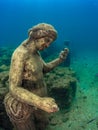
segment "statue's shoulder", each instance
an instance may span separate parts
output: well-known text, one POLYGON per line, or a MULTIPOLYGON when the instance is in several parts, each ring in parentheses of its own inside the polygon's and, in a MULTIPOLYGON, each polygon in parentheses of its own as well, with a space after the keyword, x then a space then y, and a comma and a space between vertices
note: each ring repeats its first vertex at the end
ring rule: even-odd
POLYGON ((28 52, 21 44, 20 46, 16 48, 12 55, 12 59, 20 59, 23 60, 21 59, 25 60, 28 56, 28 52))

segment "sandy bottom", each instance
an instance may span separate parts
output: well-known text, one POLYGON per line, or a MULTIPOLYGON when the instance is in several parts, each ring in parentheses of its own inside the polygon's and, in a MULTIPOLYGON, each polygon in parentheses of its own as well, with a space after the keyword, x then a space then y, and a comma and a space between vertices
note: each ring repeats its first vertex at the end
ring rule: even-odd
POLYGON ((92 55, 87 56, 83 55, 85 56, 79 56, 73 59, 72 58, 72 63, 71 67, 76 71, 78 81, 78 85, 76 95, 76 97, 69 111, 64 110, 54 114, 53 117, 52 121, 47 129, 48 130, 98 130, 98 61, 96 56, 92 56, 92 55))

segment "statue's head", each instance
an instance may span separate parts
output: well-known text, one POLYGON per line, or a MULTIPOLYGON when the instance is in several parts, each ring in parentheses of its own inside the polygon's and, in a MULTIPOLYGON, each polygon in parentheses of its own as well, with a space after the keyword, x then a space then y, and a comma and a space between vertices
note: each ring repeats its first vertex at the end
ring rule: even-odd
POLYGON ((28 35, 29 35, 29 39, 34 40, 41 39, 39 38, 49 37, 53 39, 53 42, 57 37, 57 32, 53 26, 49 24, 45 23, 41 23, 39 24, 38 24, 34 26, 30 29, 29 28, 28 35))

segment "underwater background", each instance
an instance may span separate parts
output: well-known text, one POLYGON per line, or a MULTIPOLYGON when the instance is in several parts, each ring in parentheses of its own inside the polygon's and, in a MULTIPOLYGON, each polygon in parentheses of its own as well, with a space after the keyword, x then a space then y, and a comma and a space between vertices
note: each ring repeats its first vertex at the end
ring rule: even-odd
POLYGON ((52 0, 0 0, 0 46, 11 46, 15 47, 20 44, 23 40, 27 38, 27 33, 28 29, 32 27, 34 25, 39 23, 44 22, 52 24, 56 28, 58 32, 58 35, 57 44, 54 46, 59 45, 60 47, 64 45, 63 44, 64 40, 70 40, 71 42, 71 48, 75 49, 79 52, 86 48, 86 50, 90 49, 93 51, 97 51, 98 44, 98 35, 97 37, 98 31, 98 0, 56 0, 58 1, 52 0))
MULTIPOLYGON (((75 99, 72 103, 70 110, 66 111, 62 111, 61 113, 57 113, 53 118, 51 122, 52 122, 48 129, 49 130, 89 130, 98 130, 98 72, 98 0, 0 0, 0 84, 2 81, 2 77, 6 75, 3 72, 9 71, 11 56, 13 52, 20 44, 24 40, 28 37, 28 29, 35 25, 39 23, 48 23, 53 25, 56 29, 58 33, 58 37, 56 41, 47 50, 42 53, 43 58, 48 61, 54 59, 64 47, 68 47, 70 50, 70 56, 68 60, 68 65, 64 64, 66 65, 59 66, 57 70, 51 74, 52 76, 56 75, 60 75, 54 79, 63 85, 65 83, 64 78, 66 71, 69 76, 69 69, 75 71, 75 77, 77 80, 77 90, 75 95, 75 99), (65 115, 66 118, 62 119, 65 115), (68 67, 68 70, 64 69, 68 67), (59 79, 62 81, 58 81, 59 79)), ((0 123, 1 130, 4 122, 3 120, 3 116, 0 114, 0 119, 1 125, 0 123)), ((74 73, 70 72, 72 76, 72 78, 74 73)), ((3 84, 7 81, 4 79, 3 84)), ((47 85, 49 83, 46 78, 47 85)), ((0 89, 3 87, 0 85, 0 89)), ((2 110, 0 108, 0 113, 2 110)), ((51 78, 51 76, 47 78, 51 78)), ((52 83, 56 84, 55 82, 52 83)), ((11 129, 6 129, 9 130, 11 129)))

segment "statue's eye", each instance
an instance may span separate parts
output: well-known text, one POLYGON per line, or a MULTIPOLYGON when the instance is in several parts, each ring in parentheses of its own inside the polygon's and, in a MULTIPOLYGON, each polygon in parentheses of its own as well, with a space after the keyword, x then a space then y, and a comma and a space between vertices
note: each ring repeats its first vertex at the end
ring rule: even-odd
POLYGON ((51 40, 49 38, 45 38, 45 42, 49 43, 51 40))

